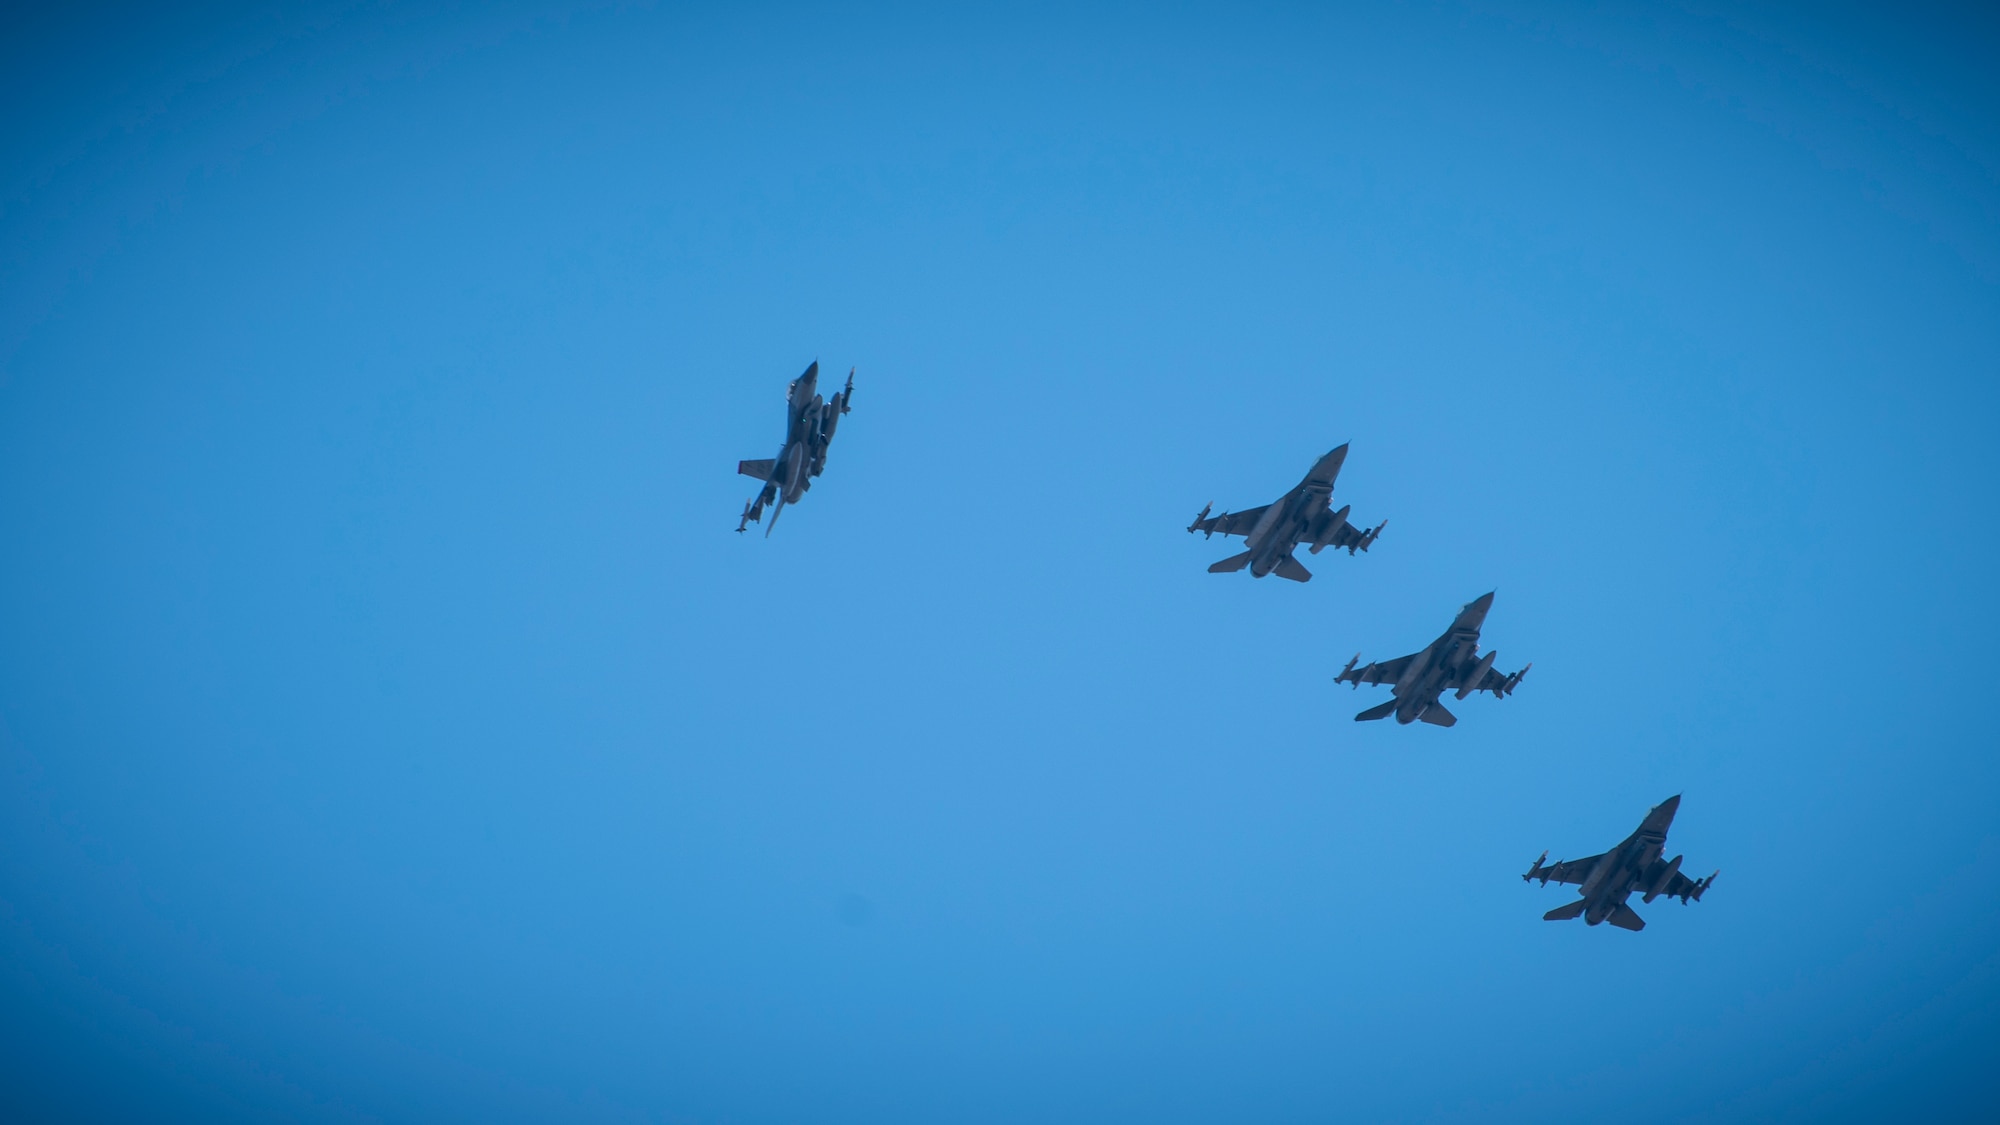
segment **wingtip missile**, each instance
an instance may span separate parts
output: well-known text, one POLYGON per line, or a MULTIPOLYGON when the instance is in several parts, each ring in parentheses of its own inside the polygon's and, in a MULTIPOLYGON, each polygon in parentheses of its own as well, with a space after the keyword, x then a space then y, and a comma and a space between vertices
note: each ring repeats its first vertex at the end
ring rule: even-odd
POLYGON ((1358 662, 1359 652, 1348 662, 1346 666, 1335 678, 1337 683, 1342 682, 1352 673, 1358 662))
POLYGON ((841 414, 851 413, 851 402, 855 369, 851 367, 841 396, 841 414))
MULTIPOLYGON (((1200 525, 1208 517, 1212 507, 1212 501, 1204 505, 1204 507, 1191 523, 1186 530, 1190 533, 1200 529, 1200 525)), ((1212 537, 1212 532, 1206 537, 1212 537)))
MULTIPOLYGON (((1548 854, 1546 849, 1533 864, 1528 872, 1522 875, 1524 882, 1532 881, 1537 875, 1543 873, 1543 866, 1548 854)), ((1546 877, 1544 877, 1544 885, 1546 882, 1546 877)))
POLYGON ((1357 544, 1349 548, 1350 556, 1354 555, 1357 550, 1365 552, 1380 535, 1389 520, 1385 519, 1374 528, 1364 534, 1357 544))
POLYGON ((1502 698, 1513 693, 1532 667, 1531 661, 1521 669, 1507 677, 1498 696, 1502 698))

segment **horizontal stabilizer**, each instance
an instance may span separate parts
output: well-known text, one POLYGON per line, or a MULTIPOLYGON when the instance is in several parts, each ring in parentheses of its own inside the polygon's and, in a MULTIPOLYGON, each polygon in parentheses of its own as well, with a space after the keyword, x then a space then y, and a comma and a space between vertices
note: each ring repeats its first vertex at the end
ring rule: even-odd
POLYGON ((1627 905, 1621 903, 1615 909, 1608 919, 1612 925, 1636 932, 1642 930, 1646 924, 1635 911, 1627 905))
POLYGON ((1575 919, 1583 913, 1587 903, 1586 899, 1579 899, 1570 903, 1547 912, 1544 916, 1545 921, 1563 921, 1575 919))
POLYGON ((1395 699, 1391 699, 1390 701, 1364 711, 1355 716, 1356 721, 1363 722, 1384 719, 1394 713, 1397 704, 1395 699))
POLYGON ((775 468, 776 463, 774 459, 739 460, 738 474, 752 477, 759 480, 769 480, 775 468))
POLYGON ((1274 572, 1281 577, 1301 583, 1309 581, 1312 577, 1311 572, 1291 556, 1287 555, 1279 560, 1274 572))
POLYGON ((1456 716, 1447 709, 1440 703, 1432 703, 1418 716, 1421 721, 1429 724, 1449 728, 1457 722, 1456 716))
POLYGON ((1211 573, 1228 573, 1242 570, 1250 564, 1252 552, 1247 551, 1214 563, 1207 569, 1211 573))

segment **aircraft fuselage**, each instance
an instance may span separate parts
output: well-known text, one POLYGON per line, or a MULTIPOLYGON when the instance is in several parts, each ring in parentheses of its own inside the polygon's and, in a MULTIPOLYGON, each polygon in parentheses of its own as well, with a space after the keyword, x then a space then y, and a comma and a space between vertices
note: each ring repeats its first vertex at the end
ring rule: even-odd
POLYGON ((1595 926, 1610 918, 1644 883, 1644 877, 1655 870, 1661 859, 1667 832, 1678 804, 1676 798, 1652 812, 1637 830, 1600 859, 1579 889, 1585 903, 1583 917, 1588 925, 1595 926))
POLYGON ((1250 569, 1253 577, 1263 577, 1275 570, 1284 559, 1291 557, 1313 516, 1329 503, 1331 487, 1317 487, 1307 482, 1267 509, 1246 538, 1246 546, 1252 555, 1250 569))
POLYGON ((1478 647, 1481 626, 1492 600, 1489 594, 1469 605, 1450 628, 1412 661, 1403 678, 1391 690, 1397 700, 1396 722, 1406 725, 1417 721, 1425 711, 1436 704, 1454 674, 1479 662, 1478 647))

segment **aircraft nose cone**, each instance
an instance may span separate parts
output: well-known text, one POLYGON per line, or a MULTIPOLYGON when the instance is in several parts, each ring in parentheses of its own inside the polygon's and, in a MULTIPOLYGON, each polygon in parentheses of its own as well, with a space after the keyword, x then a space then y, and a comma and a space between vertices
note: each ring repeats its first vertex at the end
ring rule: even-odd
POLYGON ((1484 611, 1490 609, 1497 591, 1492 591, 1475 599, 1466 606, 1467 610, 1484 611))
POLYGON ((1675 818, 1680 799, 1680 795, 1674 795, 1650 810, 1641 826, 1642 830, 1658 833, 1664 836, 1675 818))

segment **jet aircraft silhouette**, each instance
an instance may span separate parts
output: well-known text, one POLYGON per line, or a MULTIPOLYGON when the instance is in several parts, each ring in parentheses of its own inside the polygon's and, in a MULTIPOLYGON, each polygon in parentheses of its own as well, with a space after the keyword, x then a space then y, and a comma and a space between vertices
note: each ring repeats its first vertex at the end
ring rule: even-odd
POLYGON ((1643 893, 1642 902, 1649 903, 1659 896, 1697 902, 1719 873, 1695 881, 1680 873, 1683 855, 1663 860, 1664 841, 1681 799, 1677 794, 1651 809, 1638 829, 1613 850, 1596 856, 1544 866, 1546 850, 1523 877, 1524 881, 1539 879, 1544 886, 1550 881, 1580 885, 1582 898, 1547 912, 1544 920, 1561 921, 1582 916, 1590 927, 1608 920, 1612 925, 1632 931, 1642 930, 1646 923, 1625 902, 1634 891, 1643 893))
POLYGON ((1475 691, 1490 691, 1499 699, 1511 693, 1532 666, 1505 675, 1492 670, 1498 652, 1477 655, 1479 633, 1495 596, 1491 591, 1463 607, 1451 626, 1436 641, 1418 653, 1356 668, 1359 654, 1335 677, 1336 682, 1392 684, 1392 700, 1355 715, 1356 721, 1380 720, 1393 714, 1400 725, 1420 721, 1444 727, 1453 726, 1458 719, 1438 701, 1443 690, 1457 688, 1455 699, 1462 700, 1475 691))
POLYGON ((826 401, 817 392, 818 365, 816 359, 799 378, 789 384, 787 394, 787 435, 776 459, 739 461, 738 473, 767 482, 755 500, 746 503, 736 532, 743 532, 750 522, 759 522, 765 505, 773 505, 771 524, 766 527, 767 538, 786 504, 796 503, 824 469, 828 450, 841 416, 849 413, 854 377, 851 369, 844 389, 826 401))
POLYGON ((1349 505, 1333 512, 1330 503, 1335 481, 1350 446, 1343 444, 1320 458, 1303 480, 1278 501, 1261 507, 1210 517, 1211 504, 1206 506, 1186 530, 1190 532, 1245 536, 1248 550, 1215 563, 1208 568, 1211 573, 1234 572, 1248 567, 1256 579, 1272 573, 1297 582, 1310 581, 1311 574, 1292 554, 1300 544, 1309 544, 1310 553, 1316 554, 1328 546, 1348 548, 1350 555, 1367 549, 1380 534, 1387 521, 1367 531, 1348 524, 1349 505))

